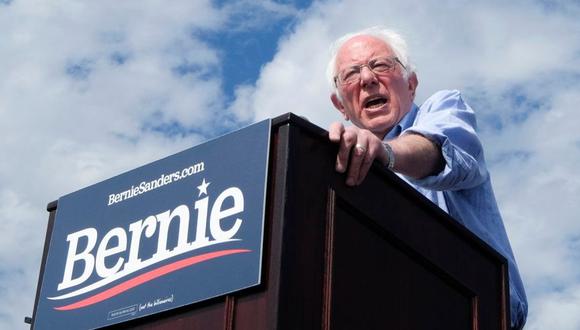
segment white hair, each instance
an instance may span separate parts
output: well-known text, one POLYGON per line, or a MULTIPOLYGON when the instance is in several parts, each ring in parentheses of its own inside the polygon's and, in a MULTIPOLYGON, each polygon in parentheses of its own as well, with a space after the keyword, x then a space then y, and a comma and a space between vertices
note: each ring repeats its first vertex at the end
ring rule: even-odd
POLYGON ((405 69, 403 73, 405 79, 407 79, 411 73, 415 72, 415 68, 409 59, 407 43, 400 34, 392 30, 378 26, 374 26, 357 32, 346 34, 335 41, 330 48, 330 53, 331 57, 326 70, 327 79, 332 91, 340 98, 335 82, 335 78, 337 73, 336 62, 338 52, 340 49, 346 42, 354 37, 365 35, 375 37, 385 42, 391 49, 395 55, 403 65, 405 69))

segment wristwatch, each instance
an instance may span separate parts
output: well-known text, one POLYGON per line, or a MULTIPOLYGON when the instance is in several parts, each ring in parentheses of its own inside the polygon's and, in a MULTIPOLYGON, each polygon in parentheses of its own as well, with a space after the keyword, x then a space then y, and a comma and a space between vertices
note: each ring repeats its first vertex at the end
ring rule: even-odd
POLYGON ((382 143, 384 147, 388 157, 388 161, 387 168, 390 170, 394 169, 395 159, 394 153, 392 148, 389 143, 384 141, 382 143))

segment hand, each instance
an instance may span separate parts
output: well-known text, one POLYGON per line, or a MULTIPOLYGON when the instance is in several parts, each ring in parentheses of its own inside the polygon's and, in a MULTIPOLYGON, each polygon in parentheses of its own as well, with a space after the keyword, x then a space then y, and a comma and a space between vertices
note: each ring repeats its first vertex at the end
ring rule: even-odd
POLYGON ((361 129, 354 126, 344 127, 342 123, 336 122, 329 127, 329 139, 333 142, 339 143, 339 149, 336 162, 336 171, 340 173, 344 173, 348 170, 346 184, 350 186, 359 185, 365 178, 374 160, 378 159, 381 163, 386 164, 388 160, 388 156, 380 139, 370 131, 365 129, 361 129))

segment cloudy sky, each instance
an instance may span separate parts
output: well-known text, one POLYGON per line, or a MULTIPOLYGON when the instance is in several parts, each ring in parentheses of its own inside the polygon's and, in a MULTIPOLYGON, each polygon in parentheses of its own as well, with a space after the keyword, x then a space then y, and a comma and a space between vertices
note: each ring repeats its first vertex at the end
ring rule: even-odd
POLYGON ((159 1, 0 0, 0 201, 0 329, 25 329, 24 316, 31 316, 47 219, 46 204, 65 194, 256 121, 292 111, 323 127, 340 118, 330 104, 324 74, 329 42, 347 32, 378 24, 392 27, 407 37, 419 77, 418 104, 438 89, 459 89, 478 114, 479 126, 498 199, 527 290, 530 306, 527 329, 580 329, 580 128, 580 3, 576 0, 484 0, 462 1, 433 0, 222 1, 159 1))

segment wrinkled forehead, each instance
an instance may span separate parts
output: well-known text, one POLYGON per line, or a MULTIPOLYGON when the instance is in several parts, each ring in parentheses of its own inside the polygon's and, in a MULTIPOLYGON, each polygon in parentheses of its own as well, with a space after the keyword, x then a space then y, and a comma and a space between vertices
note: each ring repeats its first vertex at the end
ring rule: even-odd
POLYGON ((352 65, 365 63, 374 58, 384 56, 390 56, 394 55, 393 51, 385 41, 377 37, 366 35, 359 35, 350 39, 343 44, 338 51, 336 61, 336 66, 339 70, 344 67, 352 65))

